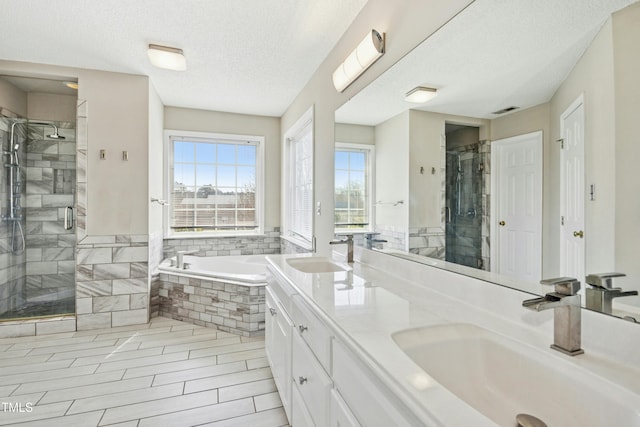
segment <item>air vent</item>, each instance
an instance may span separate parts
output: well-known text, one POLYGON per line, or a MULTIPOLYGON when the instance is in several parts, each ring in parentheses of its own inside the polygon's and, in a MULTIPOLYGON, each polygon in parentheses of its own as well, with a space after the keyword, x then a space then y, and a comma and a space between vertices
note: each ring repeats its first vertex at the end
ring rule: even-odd
POLYGON ((520 108, 521 107, 512 106, 494 112, 491 114, 498 115, 505 114, 505 113, 513 111, 520 108))

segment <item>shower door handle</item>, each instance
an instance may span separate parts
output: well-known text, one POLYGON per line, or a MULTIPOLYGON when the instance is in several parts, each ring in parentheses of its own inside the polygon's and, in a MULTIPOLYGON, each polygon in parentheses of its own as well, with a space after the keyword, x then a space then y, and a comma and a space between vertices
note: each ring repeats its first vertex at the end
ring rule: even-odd
POLYGON ((69 206, 68 205, 65 209, 64 224, 64 228, 65 230, 69 230, 73 228, 74 219, 73 218, 73 207, 69 206))

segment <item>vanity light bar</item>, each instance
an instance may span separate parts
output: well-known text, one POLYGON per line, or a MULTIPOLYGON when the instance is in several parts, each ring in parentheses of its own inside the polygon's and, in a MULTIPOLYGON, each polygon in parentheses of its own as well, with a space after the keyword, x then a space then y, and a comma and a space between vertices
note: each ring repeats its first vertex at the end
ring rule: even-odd
POLYGON ((384 35, 373 29, 364 38, 359 44, 341 64, 337 68, 334 72, 332 77, 334 86, 338 92, 342 92, 379 58, 384 54, 385 42, 384 35))

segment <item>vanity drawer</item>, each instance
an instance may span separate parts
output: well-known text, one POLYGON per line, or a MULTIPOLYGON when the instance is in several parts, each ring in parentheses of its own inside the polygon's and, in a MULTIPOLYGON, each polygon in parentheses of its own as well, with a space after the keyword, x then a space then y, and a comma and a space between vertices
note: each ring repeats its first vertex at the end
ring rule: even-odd
POLYGON ((370 373, 361 366, 362 362, 347 348, 337 340, 333 341, 333 373, 332 377, 336 388, 360 424, 364 426, 418 426, 424 424, 415 419, 408 410, 397 406, 400 402, 370 373))
POLYGON ((292 296, 296 294, 296 291, 276 272, 272 270, 273 266, 268 265, 267 282, 267 288, 271 290, 276 298, 288 314, 292 313, 292 296))
POLYGON ((293 309, 292 316, 293 322, 298 333, 307 344, 327 372, 330 373, 331 347, 331 334, 329 330, 317 316, 311 311, 303 300, 298 296, 294 296, 293 301, 293 309))
MULTIPOLYGON (((320 427, 328 425, 330 409, 330 394, 332 386, 331 380, 322 367, 318 362, 309 348, 298 334, 293 333, 293 361, 292 378, 294 383, 294 387, 300 394, 304 403, 316 426, 320 427)), ((293 417, 295 422, 295 413, 293 417)))

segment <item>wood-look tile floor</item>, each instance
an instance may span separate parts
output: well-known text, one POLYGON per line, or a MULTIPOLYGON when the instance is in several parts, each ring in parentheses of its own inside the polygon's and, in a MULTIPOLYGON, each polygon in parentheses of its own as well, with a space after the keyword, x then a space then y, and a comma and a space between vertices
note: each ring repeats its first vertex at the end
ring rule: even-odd
POLYGON ((154 318, 151 324, 30 337, 0 339, 0 425, 85 427, 96 426, 216 426, 232 426, 271 427, 287 425, 287 420, 265 356, 263 338, 246 338, 165 318, 154 318))

